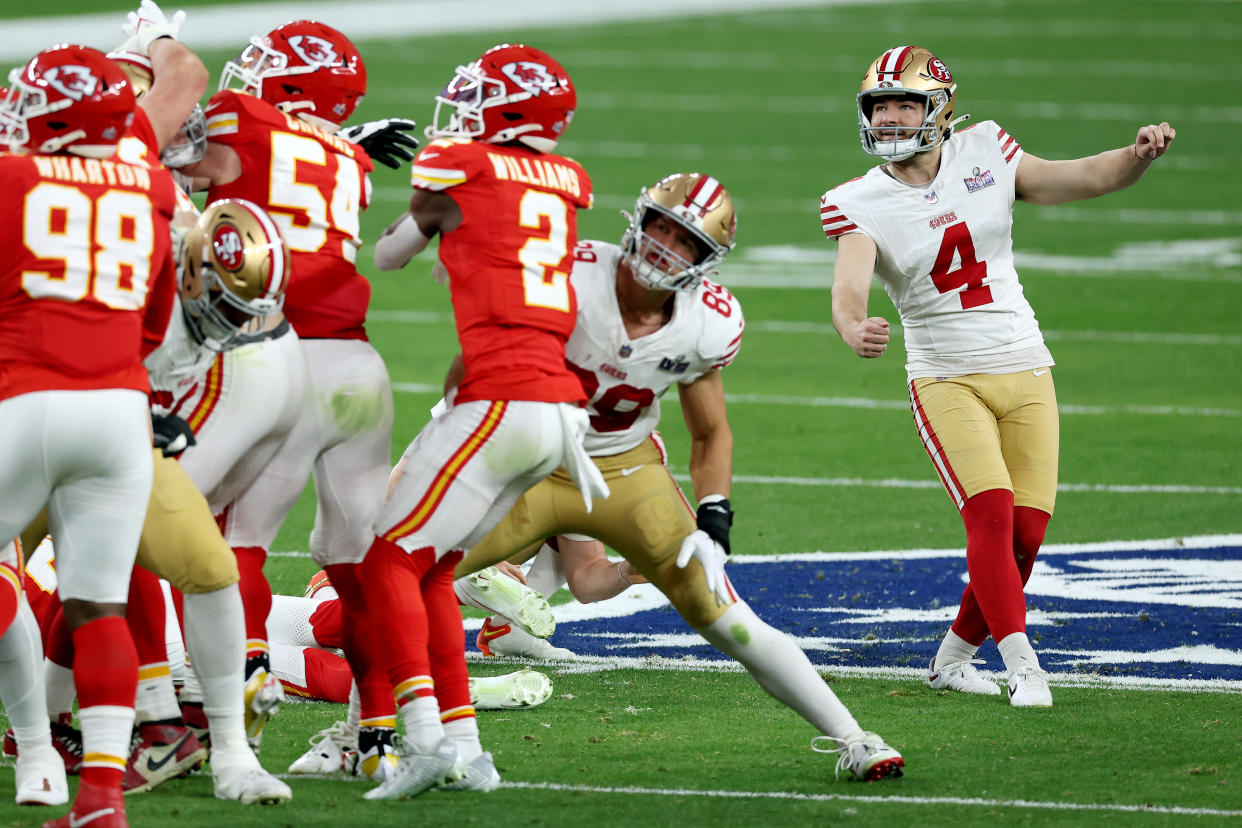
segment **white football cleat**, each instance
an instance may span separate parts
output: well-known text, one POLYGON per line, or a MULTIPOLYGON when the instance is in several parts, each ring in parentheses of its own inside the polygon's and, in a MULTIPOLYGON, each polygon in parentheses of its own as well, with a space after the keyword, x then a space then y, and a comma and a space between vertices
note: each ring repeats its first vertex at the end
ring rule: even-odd
POLYGON ((1053 707, 1053 702, 1047 672, 1036 666, 1027 665, 1009 672, 1007 678, 1009 698, 1011 706, 1020 707, 1053 707))
POLYGON ((1001 695, 1000 686, 980 676, 974 665, 986 663, 981 659, 967 660, 948 663, 937 670, 934 656, 929 667, 928 684, 932 689, 946 689, 970 694, 989 695, 1001 695))
POLYGON ((467 770, 456 744, 446 735, 431 753, 421 753, 416 751, 407 743, 405 752, 401 757, 395 773, 377 787, 365 793, 364 798, 369 800, 406 798, 416 796, 439 784, 451 784, 464 776, 467 770))
POLYGON ((838 779, 841 769, 848 769, 856 779, 868 782, 900 777, 905 763, 899 752, 887 745, 881 737, 872 732, 861 732, 844 740, 838 740, 828 736, 819 736, 812 739, 811 748, 817 752, 839 754, 834 777, 838 779), (832 745, 825 749, 817 744, 822 741, 832 745))
POLYGON ((511 623, 536 638, 547 638, 555 631, 555 620, 546 598, 534 589, 499 571, 496 567, 491 566, 455 581, 455 591, 463 603, 503 617, 511 623))
POLYGON ((471 704, 477 710, 514 709, 533 707, 543 703, 551 696, 553 689, 552 681, 544 674, 527 668, 501 676, 489 677, 470 677, 469 688, 471 704))
POLYGON ((285 701, 283 688, 278 678, 263 668, 258 668, 247 680, 244 687, 244 718, 246 734, 252 750, 258 751, 262 738, 262 731, 268 719, 277 712, 281 703, 285 701))
POLYGON ((501 780, 495 767, 492 753, 484 751, 466 767, 465 775, 454 781, 446 781, 437 786, 437 790, 452 791, 472 791, 489 792, 499 787, 501 780))
POLYGON ((324 774, 343 773, 348 771, 345 760, 346 754, 357 753, 358 732, 347 725, 346 721, 337 721, 328 728, 321 731, 309 739, 311 747, 290 765, 287 771, 291 774, 324 774))
POLYGON ((50 744, 24 748, 17 757, 15 765, 16 803, 20 805, 62 805, 70 801, 64 763, 60 755, 50 744))
POLYGON ((291 789, 282 781, 273 776, 260 766, 256 760, 232 762, 223 759, 213 752, 211 759, 214 793, 217 799, 234 801, 244 804, 257 804, 268 805, 289 801, 292 797, 291 789))
POLYGON ((375 782, 382 783, 393 777, 399 767, 400 757, 397 750, 399 737, 392 728, 378 728, 367 728, 360 732, 358 750, 346 756, 345 763, 346 770, 353 775, 362 775, 375 782), (366 748, 361 747, 366 744, 366 748))
POLYGON ((515 656, 538 660, 574 659, 574 655, 570 650, 554 646, 545 640, 537 638, 510 624, 502 623, 507 619, 497 618, 487 618, 476 638, 476 645, 485 656, 515 656))

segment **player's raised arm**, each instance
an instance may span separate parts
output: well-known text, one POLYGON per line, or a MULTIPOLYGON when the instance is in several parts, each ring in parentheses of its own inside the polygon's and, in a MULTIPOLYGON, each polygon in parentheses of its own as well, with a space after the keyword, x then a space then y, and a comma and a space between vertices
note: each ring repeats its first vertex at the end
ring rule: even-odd
POLYGON ((1132 145, 1073 160, 1049 161, 1025 152, 1017 170, 1015 188, 1018 199, 1034 204, 1049 205, 1097 197, 1129 187, 1141 179, 1153 162, 1167 152, 1177 132, 1168 122, 1141 126, 1132 145))
POLYGON ((415 190, 412 196, 409 211, 400 217, 387 228, 375 245, 374 258, 377 269, 384 271, 396 270, 405 266, 415 256, 424 250, 431 237, 441 232, 450 232, 458 226, 462 219, 461 211, 452 197, 445 193, 415 190))
POLYGON ((873 358, 884 355, 889 339, 889 323, 881 317, 867 315, 869 294, 877 253, 876 244, 868 237, 859 232, 840 236, 838 255, 835 265, 832 292, 832 322, 845 343, 860 357, 873 358))

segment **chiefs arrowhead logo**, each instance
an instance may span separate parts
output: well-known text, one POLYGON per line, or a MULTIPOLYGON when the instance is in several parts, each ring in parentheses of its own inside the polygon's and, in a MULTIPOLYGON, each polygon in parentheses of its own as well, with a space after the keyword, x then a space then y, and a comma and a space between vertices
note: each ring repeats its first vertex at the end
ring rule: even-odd
POLYGON ((335 66, 343 64, 343 60, 330 41, 311 35, 297 35, 289 38, 288 42, 293 51, 306 63, 310 65, 335 66))
POLYGON ((223 267, 232 272, 238 272, 245 263, 245 250, 240 234, 234 226, 225 224, 216 229, 212 239, 212 249, 215 257, 223 267))
POLYGON ((516 61, 504 65, 500 70, 518 86, 536 97, 545 92, 550 92, 560 88, 560 81, 542 64, 531 61, 516 61))
POLYGON ((80 65, 68 64, 51 68, 42 74, 43 80, 51 87, 63 95, 76 101, 80 101, 85 97, 93 94, 101 88, 102 84, 101 80, 93 74, 89 68, 80 65))

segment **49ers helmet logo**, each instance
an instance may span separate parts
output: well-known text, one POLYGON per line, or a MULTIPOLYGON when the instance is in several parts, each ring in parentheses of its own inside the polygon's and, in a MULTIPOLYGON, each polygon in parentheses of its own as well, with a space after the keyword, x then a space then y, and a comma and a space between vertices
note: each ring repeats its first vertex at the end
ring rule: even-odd
POLYGON ((555 76, 549 72, 546 66, 540 63, 522 60, 505 64, 500 70, 517 85, 537 98, 542 92, 549 92, 559 88, 561 84, 555 76))
POLYGON ((245 263, 245 249, 239 231, 230 224, 223 224, 214 231, 212 242, 212 249, 216 259, 222 266, 231 272, 240 271, 245 263))
POLYGON ((85 97, 93 94, 101 87, 101 81, 85 66, 73 64, 68 64, 50 68, 41 76, 49 85, 65 96, 76 101, 81 101, 85 97))
POLYGON ((928 63, 927 72, 934 78, 942 83, 952 83, 952 75, 942 61, 938 58, 933 57, 928 63))
POLYGON ((342 64, 342 59, 337 53, 333 45, 330 41, 311 35, 295 35, 288 39, 289 46, 304 62, 311 65, 334 66, 342 64))

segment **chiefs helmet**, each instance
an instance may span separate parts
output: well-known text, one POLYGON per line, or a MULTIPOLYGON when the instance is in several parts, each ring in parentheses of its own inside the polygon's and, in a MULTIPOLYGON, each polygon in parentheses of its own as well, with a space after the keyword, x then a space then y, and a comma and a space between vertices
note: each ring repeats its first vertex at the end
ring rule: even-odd
POLYGON ((489 49, 468 66, 458 66, 454 77, 437 97, 432 126, 427 129, 428 138, 453 137, 478 139, 490 143, 520 142, 540 152, 551 152, 572 119, 576 105, 576 92, 567 72, 555 59, 540 50, 521 44, 502 44, 489 49), (447 114, 447 123, 441 122, 442 112, 447 114))
POLYGON ((222 351, 236 344, 244 326, 250 321, 276 313, 282 308, 289 277, 289 252, 276 225, 262 208, 244 199, 223 199, 209 205, 194 226, 186 232, 179 251, 180 284, 179 291, 185 320, 195 340, 213 350, 222 351))
MULTIPOLYGON (((206 124, 204 112, 200 104, 196 103, 172 140, 160 153, 160 161, 171 167, 179 167, 195 163, 205 157, 207 146, 206 124)), ((107 54, 124 72, 139 103, 150 90, 154 79, 151 60, 146 55, 128 51, 114 51, 107 54)))
POLYGON ((944 63, 927 49, 909 46, 899 46, 887 50, 869 66, 857 97, 857 108, 862 146, 867 153, 897 162, 938 146, 950 137, 955 124, 969 116, 955 120, 956 84, 944 63), (925 115, 923 123, 911 138, 883 139, 880 133, 892 130, 871 126, 871 115, 876 98, 888 96, 914 96, 925 102, 925 115))
POLYGON ((622 249, 635 278, 649 289, 690 290, 696 288, 705 276, 714 271, 734 247, 737 221, 731 197, 717 179, 698 173, 677 173, 666 177, 640 193, 633 215, 625 214, 631 222, 621 241, 622 249), (696 261, 689 261, 645 234, 644 229, 658 216, 665 216, 691 232, 698 251, 696 261), (663 268, 655 264, 660 261, 667 263, 663 268))
POLYGON ((0 135, 10 148, 24 148, 37 153, 69 152, 87 157, 104 158, 111 156, 131 123, 136 100, 124 72, 101 52, 86 46, 62 44, 40 52, 24 68, 13 70, 9 76, 9 92, 0 104, 0 135))
POLYGON ((301 20, 282 24, 263 37, 254 37, 236 60, 226 63, 218 88, 229 88, 233 82, 240 82, 240 88, 292 114, 306 113, 338 126, 350 117, 366 92, 367 76, 363 59, 351 40, 335 29, 318 21, 301 20))

